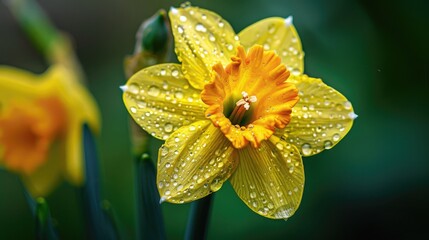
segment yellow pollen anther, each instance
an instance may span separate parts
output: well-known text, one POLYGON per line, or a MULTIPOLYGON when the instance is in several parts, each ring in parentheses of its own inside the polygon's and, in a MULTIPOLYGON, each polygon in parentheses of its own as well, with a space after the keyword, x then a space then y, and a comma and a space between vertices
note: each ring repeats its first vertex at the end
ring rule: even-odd
POLYGON ((250 104, 251 102, 255 102, 257 101, 257 97, 255 96, 251 96, 249 97, 247 92, 243 91, 242 94, 243 98, 238 101, 237 100, 236 106, 238 107, 242 105, 244 106, 245 110, 248 110, 250 108, 250 104))

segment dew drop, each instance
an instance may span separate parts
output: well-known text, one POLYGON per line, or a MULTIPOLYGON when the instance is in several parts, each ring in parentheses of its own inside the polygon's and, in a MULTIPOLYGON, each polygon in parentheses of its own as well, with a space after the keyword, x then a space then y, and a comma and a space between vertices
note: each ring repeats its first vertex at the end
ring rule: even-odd
POLYGON ((179 25, 177 28, 178 32, 181 34, 185 33, 184 32, 184 28, 183 27, 179 25))
POLYGON ((165 165, 166 168, 170 168, 171 166, 171 165, 168 161, 165 165))
POLYGON ((139 86, 137 84, 133 83, 129 85, 127 89, 127 92, 129 92, 133 94, 138 94, 139 92, 139 86))
POLYGON ((333 147, 333 143, 329 140, 325 140, 327 141, 324 141, 324 148, 327 149, 331 149, 333 147))
POLYGON ((209 35, 209 39, 211 42, 215 42, 216 40, 215 36, 212 34, 209 35))
POLYGON ((210 190, 214 192, 219 190, 222 186, 222 182, 220 178, 215 178, 210 184, 210 190))
POLYGON ((265 43, 263 46, 264 50, 268 51, 270 48, 269 44, 265 43))
POLYGON ((344 101, 344 105, 343 103, 345 109, 348 110, 350 110, 352 106, 351 102, 347 101, 345 103, 344 101))
POLYGON ((302 146, 302 152, 304 156, 308 156, 311 155, 312 151, 311 145, 307 143, 304 143, 302 146))
POLYGON ((179 17, 179 18, 181 22, 186 22, 187 21, 187 17, 183 15, 179 17))
POLYGON ((174 77, 178 77, 179 73, 180 72, 176 69, 172 70, 172 76, 174 77))
POLYGON ((290 71, 293 75, 297 76, 300 75, 300 70, 297 68, 291 68, 290 71))
POLYGON ((206 32, 207 30, 205 26, 203 24, 199 23, 195 26, 195 30, 199 32, 206 32))
POLYGON ((219 21, 218 25, 221 29, 222 28, 224 27, 224 23, 221 21, 219 21))
POLYGON ((174 95, 176 98, 181 99, 185 96, 184 95, 181 91, 176 91, 174 95))
POLYGON ((283 150, 284 148, 283 144, 279 142, 276 144, 276 146, 279 150, 283 150))
POLYGON ((277 218, 281 218, 286 219, 292 216, 294 212, 294 209, 293 208, 281 207, 276 211, 277 212, 273 215, 277 218))
POLYGON ((337 133, 333 135, 332 140, 336 142, 339 141, 340 137, 341 136, 337 133))
POLYGON ((255 192, 251 192, 250 194, 250 198, 256 198, 256 193, 255 192))
POLYGON ((167 155, 169 151, 168 147, 164 146, 162 146, 161 149, 161 156, 166 156, 167 155))
POLYGON ((166 123, 164 126, 164 131, 168 133, 172 132, 173 129, 173 125, 170 123, 166 123))
POLYGON ((156 97, 160 94, 161 90, 156 86, 150 86, 148 91, 148 95, 156 97))
POLYGON ((131 114, 132 113, 136 113, 137 111, 138 110, 134 107, 130 107, 131 114))

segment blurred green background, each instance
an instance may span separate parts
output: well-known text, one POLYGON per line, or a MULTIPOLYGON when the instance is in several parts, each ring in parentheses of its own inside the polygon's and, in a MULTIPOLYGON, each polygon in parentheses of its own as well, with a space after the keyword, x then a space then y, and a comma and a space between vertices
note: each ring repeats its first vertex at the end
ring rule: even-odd
MULTIPOLYGON (((194 0, 192 4, 213 10, 228 20, 237 32, 256 21, 270 16, 293 17, 305 51, 305 72, 310 76, 319 77, 349 98, 359 116, 346 138, 332 150, 304 159, 306 182, 302 203, 296 214, 287 221, 270 220, 255 214, 242 203, 228 183, 216 194, 209 231, 209 239, 369 239, 373 238, 404 239, 415 239, 429 236, 427 229, 429 210, 429 152, 427 146, 429 108, 428 17, 429 4, 425 1, 315 0, 194 0)), ((57 27, 70 35, 87 76, 90 88, 99 104, 103 119, 103 130, 98 139, 103 196, 111 202, 117 214, 123 239, 134 239, 136 230, 134 174, 129 144, 128 116, 123 104, 118 86, 126 82, 123 71, 123 57, 133 51, 135 33, 141 22, 160 9, 179 5, 182 1, 152 0, 115 0, 93 1, 39 0, 57 27)), ((34 222, 24 198, 18 177, 0 170, 0 239, 34 239, 34 222)), ((42 57, 35 51, 5 6, 0 4, 0 64, 12 65, 39 73, 43 72, 47 66, 42 57)), ((76 189, 64 182, 48 199, 61 239, 84 239, 83 213, 79 211, 80 199, 76 189)), ((189 204, 175 205, 165 203, 163 207, 168 239, 183 239, 189 204)))

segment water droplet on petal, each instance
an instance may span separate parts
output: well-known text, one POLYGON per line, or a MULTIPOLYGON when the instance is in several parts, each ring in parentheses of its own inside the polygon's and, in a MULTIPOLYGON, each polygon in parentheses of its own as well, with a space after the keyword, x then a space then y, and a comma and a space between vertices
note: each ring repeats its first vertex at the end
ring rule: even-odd
POLYGON ((199 23, 195 26, 195 30, 199 32, 206 32, 207 30, 205 26, 203 24, 199 23))
POLYGON ((215 178, 210 184, 210 190, 214 192, 219 190, 222 186, 223 183, 222 182, 220 178, 215 178))
POLYGON ((176 69, 175 68, 172 72, 172 76, 174 77, 178 77, 179 73, 180 72, 176 69))
POLYGON ((335 142, 338 141, 339 141, 340 137, 341 136, 337 133, 335 134, 334 134, 332 138, 334 142, 335 140, 335 142))
POLYGON ((169 148, 164 145, 161 147, 161 156, 166 156, 168 154, 169 150, 169 148))
POLYGON ((137 84, 133 83, 129 85, 127 89, 127 92, 134 94, 138 94, 139 92, 139 86, 137 84))
POLYGON ((348 110, 350 110, 352 106, 351 102, 347 101, 345 103, 344 101, 344 105, 343 103, 345 109, 348 110))
POLYGON ((306 143, 302 145, 302 152, 304 156, 308 156, 311 155, 312 151, 311 145, 307 143, 306 143))
POLYGON ((173 129, 173 125, 170 123, 166 123, 164 126, 164 131, 168 133, 172 132, 173 129))
POLYGON ((181 22, 186 22, 187 21, 187 17, 183 15, 179 17, 179 18, 181 22))
POLYGON ((177 28, 178 32, 181 34, 185 33, 184 32, 184 28, 183 27, 179 25, 177 28))
POLYGON ((256 193, 255 192, 251 192, 250 195, 251 198, 256 198, 256 193))
POLYGON ((148 91, 148 95, 156 97, 160 94, 161 90, 156 86, 150 86, 148 91))
POLYGON ((331 149, 333 147, 333 143, 329 140, 326 140, 324 143, 324 148, 327 149, 331 149))
POLYGON ((209 35, 209 39, 211 42, 215 42, 216 40, 215 36, 212 34, 209 35))

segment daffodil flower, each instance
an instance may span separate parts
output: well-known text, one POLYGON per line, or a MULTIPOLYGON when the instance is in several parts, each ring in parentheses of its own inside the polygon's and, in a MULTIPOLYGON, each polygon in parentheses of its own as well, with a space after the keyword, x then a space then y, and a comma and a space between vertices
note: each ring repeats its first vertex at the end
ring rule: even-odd
POLYGON ((0 67, 0 164, 6 169, 21 175, 27 188, 34 197, 44 196, 50 192, 63 176, 72 183, 78 185, 82 184, 83 176, 82 125, 87 124, 96 132, 99 128, 99 120, 98 111, 94 101, 87 91, 77 81, 73 73, 63 66, 57 65, 50 68, 48 72, 38 76, 20 69, 4 66, 0 67))
POLYGON ((343 138, 350 129, 355 115, 350 102, 341 94, 321 81, 303 74, 303 54, 299 38, 290 18, 269 18, 253 24, 236 35, 227 21, 211 11, 190 6, 182 8, 172 8, 169 13, 178 58, 181 64, 160 64, 144 69, 132 76, 123 88, 125 105, 135 121, 154 137, 165 140, 159 151, 157 179, 158 188, 163 201, 182 203, 197 200, 219 190, 228 178, 237 194, 250 209, 263 216, 275 219, 285 219, 294 214, 300 203, 304 184, 304 171, 301 156, 309 156, 331 148, 343 138))

